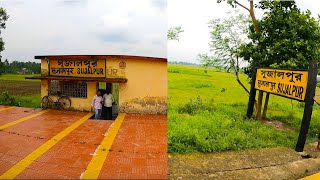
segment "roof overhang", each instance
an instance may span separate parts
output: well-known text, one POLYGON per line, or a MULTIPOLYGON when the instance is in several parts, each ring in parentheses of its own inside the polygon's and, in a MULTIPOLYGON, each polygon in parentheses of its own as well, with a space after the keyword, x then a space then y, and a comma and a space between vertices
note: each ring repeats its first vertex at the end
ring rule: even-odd
POLYGON ((33 77, 25 77, 25 79, 38 79, 43 80, 41 79, 52 80, 70 81, 84 81, 99 82, 116 83, 126 83, 127 81, 127 79, 125 78, 92 78, 74 77, 68 77, 50 76, 35 76, 33 77))
POLYGON ((87 59, 104 59, 111 58, 126 59, 139 60, 154 61, 167 62, 167 59, 165 58, 152 57, 140 56, 122 55, 44 55, 42 56, 36 56, 33 58, 38 59, 44 59, 63 60, 68 60, 87 59))

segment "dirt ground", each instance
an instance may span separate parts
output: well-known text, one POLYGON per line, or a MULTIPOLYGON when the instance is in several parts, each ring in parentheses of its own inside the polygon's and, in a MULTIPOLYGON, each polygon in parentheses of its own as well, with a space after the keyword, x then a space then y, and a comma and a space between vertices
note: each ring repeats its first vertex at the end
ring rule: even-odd
POLYGON ((32 82, 18 81, 0 80, 0 94, 3 92, 7 91, 11 94, 10 95, 20 96, 29 95, 40 93, 40 89, 41 85, 40 82, 32 82))
POLYGON ((170 154, 168 160, 169 179, 298 179, 314 173, 320 172, 320 153, 311 150, 317 145, 315 144, 310 144, 305 147, 305 152, 309 153, 312 157, 307 159, 302 157, 292 149, 283 147, 260 149, 255 149, 243 151, 235 151, 216 153, 197 153, 181 155, 175 154, 170 154))

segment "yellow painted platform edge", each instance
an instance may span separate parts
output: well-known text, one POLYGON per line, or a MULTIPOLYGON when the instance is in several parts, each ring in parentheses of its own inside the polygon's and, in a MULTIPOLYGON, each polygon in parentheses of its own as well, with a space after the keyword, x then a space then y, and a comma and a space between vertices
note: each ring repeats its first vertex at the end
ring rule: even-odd
POLYGON ((11 107, 0 109, 0 111, 2 111, 12 109, 16 107, 14 106, 12 107, 11 107))
POLYGON ((312 175, 299 179, 302 180, 319 180, 320 178, 320 173, 317 173, 312 175))
POLYGON ((81 179, 97 179, 99 175, 107 156, 115 138, 119 130, 124 119, 126 114, 124 113, 120 113, 113 124, 108 133, 102 141, 98 149, 97 153, 91 160, 85 171, 82 175, 81 179))
POLYGON ((75 129, 82 124, 87 120, 94 114, 92 113, 88 113, 88 114, 68 127, 52 138, 43 144, 19 162, 12 167, 10 169, 0 176, 0 179, 13 179, 18 175, 34 161, 46 152, 57 143, 75 129))
POLYGON ((2 130, 9 127, 19 123, 30 119, 36 117, 49 111, 50 110, 44 110, 39 112, 26 117, 16 120, 0 126, 0 130, 2 130))

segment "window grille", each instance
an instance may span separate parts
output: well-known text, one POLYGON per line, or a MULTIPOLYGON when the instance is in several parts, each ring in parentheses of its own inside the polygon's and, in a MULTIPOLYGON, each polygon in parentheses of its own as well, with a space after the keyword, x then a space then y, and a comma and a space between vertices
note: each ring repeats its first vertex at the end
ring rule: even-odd
POLYGON ((59 81, 57 80, 52 80, 50 81, 49 90, 49 95, 57 95, 57 92, 60 91, 59 85, 59 81))
POLYGON ((59 91, 64 95, 66 95, 70 97, 81 98, 87 98, 87 84, 86 82, 76 81, 65 81, 51 80, 50 83, 50 95, 58 95, 57 91, 58 92, 59 91))

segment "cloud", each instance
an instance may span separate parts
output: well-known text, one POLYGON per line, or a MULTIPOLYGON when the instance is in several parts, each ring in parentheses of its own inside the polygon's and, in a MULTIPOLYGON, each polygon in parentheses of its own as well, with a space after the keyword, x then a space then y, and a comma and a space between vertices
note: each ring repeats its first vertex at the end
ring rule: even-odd
POLYGON ((0 6, 15 6, 20 5, 24 3, 24 0, 10 0, 12 1, 8 0, 6 1, 2 1, 0 2, 0 6))
POLYGON ((135 43, 134 36, 130 33, 129 28, 130 30, 130 26, 129 24, 132 19, 129 17, 128 13, 121 13, 118 12, 114 13, 104 14, 100 19, 100 20, 97 25, 98 27, 98 31, 94 33, 96 37, 97 38, 103 42, 112 43, 135 43))
POLYGON ((156 8, 159 8, 161 10, 166 10, 167 6, 167 0, 151 0, 151 4, 156 8))
POLYGON ((80 6, 78 5, 82 6, 87 4, 87 0, 59 0, 58 2, 57 0, 57 5, 62 6, 74 6, 72 7, 76 6, 80 6))
MULTIPOLYGON (((181 33, 179 41, 168 41, 168 59, 171 60, 189 61, 190 62, 197 63, 197 54, 209 52, 210 30, 207 23, 212 19, 220 18, 224 18, 228 17, 226 14, 228 11, 233 10, 230 5, 224 2, 218 4, 216 0, 187 0, 189 1, 181 0, 168 0, 168 21, 169 27, 176 26, 181 26, 184 31, 185 32, 181 33)), ((320 1, 304 0, 297 0, 296 2, 297 6, 303 10, 310 9, 311 13, 315 18, 320 13, 320 9, 318 8, 320 5, 320 1)), ((257 8, 255 12, 258 18, 262 17, 263 12, 257 8)), ((242 8, 237 8, 246 15, 248 13, 242 8)), ((242 2, 248 5, 247 0, 242 2)))
POLYGON ((0 0, 0 7, 4 7, 8 11, 10 18, 7 24, 7 29, 4 30, 2 36, 6 44, 5 49, 1 54, 4 58, 11 60, 32 60, 35 55, 66 54, 119 54, 160 57, 166 57, 166 52, 167 48, 166 43, 167 19, 166 12, 160 13, 154 9, 151 0, 140 0, 136 1, 126 0, 55 0, 30 0, 26 1, 18 0, 0 0), (19 2, 19 6, 14 5, 19 2))
POLYGON ((128 28, 130 20, 128 14, 105 14, 107 15, 103 15, 101 19, 101 23, 103 27, 103 28, 110 29, 123 29, 128 28))
POLYGON ((127 31, 123 30, 118 30, 120 31, 112 31, 102 32, 96 33, 97 38, 103 42, 114 43, 137 43, 138 41, 131 36, 127 31))

